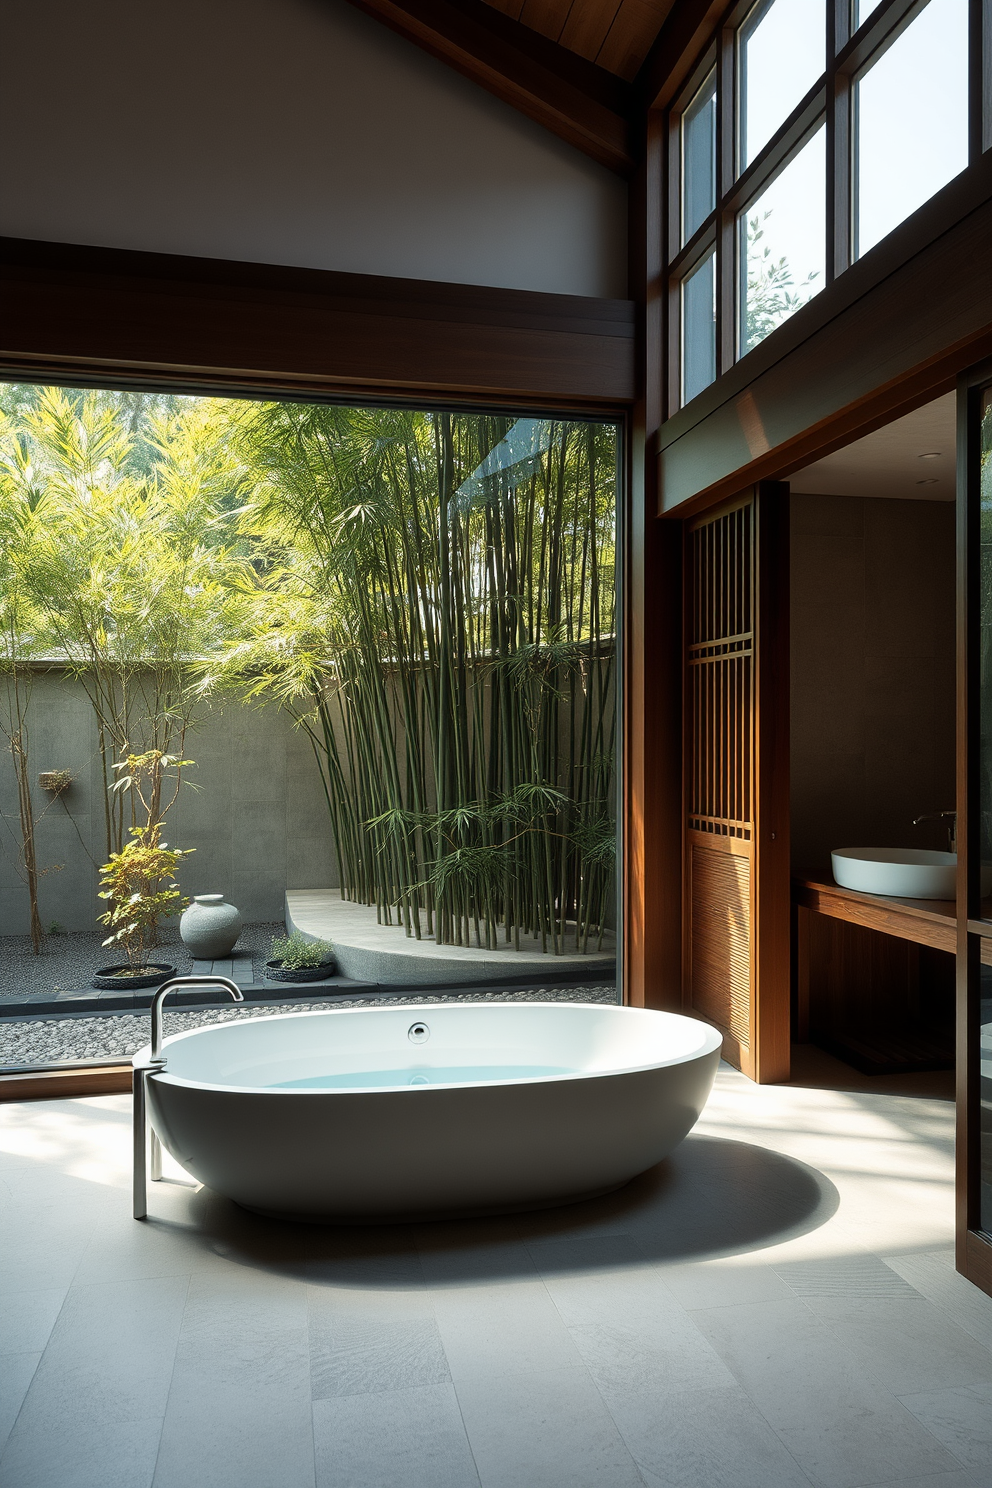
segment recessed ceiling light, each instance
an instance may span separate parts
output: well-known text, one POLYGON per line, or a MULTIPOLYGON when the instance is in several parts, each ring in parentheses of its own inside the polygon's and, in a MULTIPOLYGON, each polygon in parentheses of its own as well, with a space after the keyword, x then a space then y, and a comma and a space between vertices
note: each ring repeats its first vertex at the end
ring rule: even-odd
POLYGON ((916 481, 916 485, 926 485, 939 483, 939 478, 929 478, 927 479, 923 479, 916 481))
POLYGON ((940 458, 942 457, 942 452, 924 452, 919 455, 918 458, 925 460, 940 458))

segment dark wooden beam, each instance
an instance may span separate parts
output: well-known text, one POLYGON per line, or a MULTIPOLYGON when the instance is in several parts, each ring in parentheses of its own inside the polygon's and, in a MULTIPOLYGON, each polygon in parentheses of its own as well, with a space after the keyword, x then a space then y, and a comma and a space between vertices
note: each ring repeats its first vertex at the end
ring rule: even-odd
POLYGON ((351 0, 352 4, 458 71, 614 172, 627 176, 632 168, 629 115, 633 94, 628 83, 478 0, 351 0))
POLYGON ((727 8, 727 0, 678 0, 663 24, 652 48, 634 80, 633 88, 638 108, 663 108, 670 104, 683 85, 715 30, 727 8))
POLYGON ((433 401, 448 400, 556 406, 623 405, 634 397, 635 306, 628 302, 12 239, 0 239, 0 371, 26 378, 192 385, 193 389, 283 389, 433 401))

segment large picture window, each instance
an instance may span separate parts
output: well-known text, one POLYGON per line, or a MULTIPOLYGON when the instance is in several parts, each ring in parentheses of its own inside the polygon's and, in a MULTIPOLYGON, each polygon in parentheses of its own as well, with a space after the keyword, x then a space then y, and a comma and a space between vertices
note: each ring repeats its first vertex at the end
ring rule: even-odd
POLYGON ((969 165, 982 143, 980 70, 968 53, 979 28, 969 25, 969 0, 767 0, 730 8, 713 42, 670 113, 668 258, 671 367, 667 413, 686 403, 760 343, 969 165), (703 282, 713 281, 713 324, 701 313, 703 282))
POLYGON ((617 498, 619 431, 614 423, 537 412, 471 412, 6 384, 0 390, 0 1061, 7 1069, 126 1056, 147 1040, 147 1004, 168 972, 221 972, 239 982, 250 1005, 311 1003, 315 997, 370 996, 382 985, 559 987, 616 996, 617 498))

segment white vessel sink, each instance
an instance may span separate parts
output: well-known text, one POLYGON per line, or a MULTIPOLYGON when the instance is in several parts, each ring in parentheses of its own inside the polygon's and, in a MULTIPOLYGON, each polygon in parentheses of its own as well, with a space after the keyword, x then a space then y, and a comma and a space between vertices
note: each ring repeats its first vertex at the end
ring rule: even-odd
POLYGON ((944 851, 916 849, 846 848, 831 852, 832 873, 839 886, 864 892, 891 897, 952 900, 956 897, 957 854, 944 851))

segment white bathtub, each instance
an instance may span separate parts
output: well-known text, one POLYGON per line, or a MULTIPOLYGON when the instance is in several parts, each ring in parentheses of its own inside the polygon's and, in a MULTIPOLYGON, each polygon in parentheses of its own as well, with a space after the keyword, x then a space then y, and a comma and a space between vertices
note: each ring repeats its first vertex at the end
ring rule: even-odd
MULTIPOLYGON (((691 1131, 710 1093, 722 1040, 712 1027, 685 1017, 643 1009, 577 1004, 441 1004, 258 1017, 211 1026, 165 1039, 166 1070, 148 1078, 149 1115, 159 1138, 181 1165, 204 1184, 254 1212, 325 1223, 375 1222, 536 1208, 568 1202, 615 1189, 663 1158, 691 1131)), ((148 1048, 135 1055, 135 1064, 146 1061, 148 1048)))

